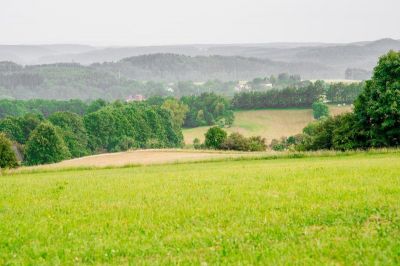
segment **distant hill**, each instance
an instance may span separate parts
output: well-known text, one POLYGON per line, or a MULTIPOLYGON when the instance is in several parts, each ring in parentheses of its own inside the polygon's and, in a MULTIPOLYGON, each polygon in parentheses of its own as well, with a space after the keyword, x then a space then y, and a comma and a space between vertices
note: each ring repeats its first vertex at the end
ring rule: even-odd
MULTIPOLYGON (((194 88, 192 83, 186 81, 218 80, 223 81, 251 80, 257 77, 264 77, 285 72, 296 74, 306 75, 308 71, 312 71, 320 76, 328 76, 331 69, 314 63, 293 63, 277 62, 266 59, 249 58, 234 56, 191 56, 171 54, 153 54, 126 58, 117 62, 97 63, 87 66, 76 63, 62 63, 24 66, 9 62, 0 62, 0 98, 28 99, 33 98, 58 99, 94 99, 98 98, 111 99, 122 99, 133 94, 142 94, 146 96, 157 95, 169 95, 173 96, 186 95, 198 92, 199 88, 194 88), (170 82, 174 83, 172 87, 178 90, 174 92, 171 86, 170 82), (181 85, 176 81, 183 81, 181 85)), ((224 84, 213 81, 213 85, 209 84, 202 88, 203 90, 224 91, 229 94, 234 94, 234 83, 229 82, 229 89, 224 84)))
POLYGON ((249 58, 237 56, 191 56, 171 54, 151 54, 126 58, 114 63, 93 64, 92 67, 98 70, 110 73, 119 74, 130 79, 160 81, 183 81, 187 80, 198 81, 217 79, 225 81, 234 80, 251 80, 257 77, 262 77, 279 74, 285 72, 292 74, 298 74, 309 79, 315 75, 309 75, 311 72, 320 77, 329 77, 332 70, 328 67, 312 62, 298 62, 294 63, 278 62, 267 59, 249 58))
MULTIPOLYGON (((302 66, 300 74, 307 78, 317 79, 326 78, 336 79, 344 78, 346 69, 359 69, 363 71, 370 72, 376 63, 379 56, 390 50, 400 50, 400 41, 392 39, 382 39, 375 41, 367 41, 347 44, 303 43, 270 43, 264 44, 196 45, 157 46, 135 47, 95 47, 83 45, 5 45, 0 45, 0 61, 11 61, 21 64, 48 64, 61 62, 76 63, 87 65, 95 63, 118 62, 124 58, 158 54, 176 54, 190 56, 204 56, 209 58, 210 64, 214 64, 215 58, 211 56, 245 57, 255 64, 245 64, 249 68, 247 72, 251 75, 254 69, 260 66, 260 62, 253 59, 268 60, 272 62, 278 62, 283 67, 285 62, 288 68, 285 72, 290 72, 302 66), (315 67, 321 67, 319 72, 315 67)), ((181 73, 175 73, 176 78, 180 77, 181 73)), ((262 70, 267 69, 263 65, 262 70)), ((141 59, 137 58, 134 62, 141 59)), ((236 61, 244 62, 238 59, 236 61)))

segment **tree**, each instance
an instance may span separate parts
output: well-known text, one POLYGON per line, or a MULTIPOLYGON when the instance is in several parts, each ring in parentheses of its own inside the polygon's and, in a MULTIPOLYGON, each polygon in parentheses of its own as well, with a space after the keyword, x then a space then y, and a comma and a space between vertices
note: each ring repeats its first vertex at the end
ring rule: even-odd
POLYGON ((329 109, 327 105, 320 101, 319 101, 312 103, 313 115, 315 119, 320 119, 320 118, 329 116, 329 109))
POLYGON ((26 145, 25 152, 25 157, 27 165, 35 165, 40 164, 53 163, 58 162, 70 158, 70 154, 66 145, 63 139, 58 132, 55 126, 48 122, 43 122, 33 131, 26 145))
POLYGON ((227 135, 226 131, 225 131, 219 127, 215 126, 217 127, 212 127, 206 132, 205 137, 205 146, 208 148, 216 149, 220 149, 222 144, 224 143, 227 138, 227 135))
POLYGON ((8 138, 19 143, 25 143, 24 132, 22 128, 21 118, 17 117, 8 117, 1 120, 0 121, 0 132, 4 133, 8 138))
POLYGON ((93 101, 88 105, 87 109, 87 113, 91 113, 96 111, 106 106, 107 106, 108 103, 104 100, 102 99, 98 99, 94 101, 93 101))
POLYGON ((186 114, 189 110, 188 106, 185 104, 174 99, 167 99, 162 105, 161 107, 169 112, 170 112, 173 121, 176 126, 181 127, 183 124, 186 114))
POLYGON ((396 146, 400 146, 400 52, 391 51, 380 58, 377 66, 375 67, 372 79, 366 82, 365 89, 358 98, 355 103, 355 114, 358 121, 359 127, 364 138, 366 147, 373 147, 396 146))
POLYGON ((87 134, 84 125, 82 117, 74 113, 68 112, 58 112, 53 114, 49 117, 49 121, 54 125, 62 129, 61 133, 65 143, 70 151, 72 157, 80 157, 88 154, 87 144, 88 140, 87 134))
POLYGON ((14 168, 18 166, 18 162, 15 153, 12 148, 12 144, 11 142, 4 133, 0 133, 0 168, 14 168))

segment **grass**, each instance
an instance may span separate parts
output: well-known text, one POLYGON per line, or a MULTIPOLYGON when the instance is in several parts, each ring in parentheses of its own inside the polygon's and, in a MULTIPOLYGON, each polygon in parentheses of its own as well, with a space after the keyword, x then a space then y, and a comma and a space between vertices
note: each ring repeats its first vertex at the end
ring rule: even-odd
POLYGON ((0 265, 51 264, 71 265, 82 264, 185 264, 286 264, 345 264, 400 264, 400 154, 397 150, 388 152, 350 153, 345 156, 305 157, 296 159, 280 158, 273 160, 236 160, 145 166, 130 168, 58 171, 5 175, 0 177, 0 265))
MULTIPOLYGON (((312 109, 267 109, 263 110, 237 111, 235 113, 235 121, 233 127, 225 129, 230 133, 233 132, 238 132, 248 137, 250 136, 259 135, 267 139, 267 143, 270 143, 272 139, 278 139, 284 136, 289 136, 301 133, 304 127, 309 123, 313 121, 312 113, 312 109)), ((183 132, 186 144, 192 144, 194 139, 199 138, 202 142, 204 139, 204 135, 209 127, 197 127, 199 128, 184 129, 183 132)), ((346 106, 340 107, 332 105, 330 107, 330 111, 333 116, 350 110, 350 106, 346 106)))

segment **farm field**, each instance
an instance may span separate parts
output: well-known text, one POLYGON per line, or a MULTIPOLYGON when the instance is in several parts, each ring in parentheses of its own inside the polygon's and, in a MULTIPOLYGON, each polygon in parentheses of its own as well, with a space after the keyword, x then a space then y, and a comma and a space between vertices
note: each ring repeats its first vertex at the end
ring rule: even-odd
MULTIPOLYGON (((235 122, 231 128, 226 128, 227 133, 238 132, 247 137, 257 135, 259 135, 266 138, 268 145, 272 139, 278 139, 284 136, 288 137, 302 132, 303 128, 309 123, 313 121, 312 113, 312 109, 269 109, 265 110, 235 111, 235 122)), ((189 145, 192 144, 194 139, 199 138, 202 142, 204 139, 204 135, 209 127, 196 127, 198 128, 183 129, 185 143, 189 145)), ((339 106, 329 105, 331 115, 337 115, 351 110, 351 106, 339 106)))
POLYGON ((208 160, 227 158, 234 158, 246 156, 254 157, 254 156, 270 154, 272 153, 262 152, 258 153, 250 152, 220 151, 206 150, 208 151, 196 150, 174 149, 148 149, 146 150, 135 150, 123 152, 101 154, 72 159, 53 164, 24 167, 12 171, 47 169, 57 169, 91 167, 114 167, 134 165, 144 165, 173 163, 208 160))
POLYGON ((397 149, 389 152, 357 153, 350 155, 267 160, 224 160, 213 162, 172 164, 110 169, 47 171, 35 173, 0 175, 0 265, 22 265, 137 264, 195 264, 199 265, 230 264, 313 265, 328 264, 333 265, 370 264, 391 265, 400 263, 400 154, 397 149))

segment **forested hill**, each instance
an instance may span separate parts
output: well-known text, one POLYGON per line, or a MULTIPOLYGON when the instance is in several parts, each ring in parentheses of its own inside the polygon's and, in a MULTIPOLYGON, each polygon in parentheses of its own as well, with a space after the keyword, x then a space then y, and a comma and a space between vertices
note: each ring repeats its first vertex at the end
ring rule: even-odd
MULTIPOLYGON (((210 60, 209 64, 216 64, 213 56, 234 57, 236 62, 247 64, 235 57, 255 58, 264 62, 260 65, 270 64, 272 68, 277 68, 286 62, 290 67, 283 72, 297 70, 301 65, 301 73, 303 77, 313 79, 340 79, 344 78, 346 69, 353 69, 353 72, 346 73, 346 77, 356 79, 370 78, 370 73, 378 58, 390 50, 400 50, 400 40, 388 39, 340 44, 338 43, 277 43, 255 44, 233 44, 185 45, 130 47, 96 47, 81 45, 0 45, 0 61, 11 61, 25 65, 50 64, 62 62, 73 62, 88 65, 95 63, 115 62, 132 57, 137 61, 142 61, 141 55, 177 54, 195 57, 200 56, 210 60), (316 70, 314 66, 322 67, 316 70)), ((173 76, 180 76, 180 73, 173 73, 173 76)), ((254 72, 251 67, 247 72, 254 72)), ((194 61, 202 61, 197 57, 194 61)), ((258 65, 251 62, 252 67, 258 65)), ((232 68, 236 65, 228 65, 232 68)), ((265 70, 264 65, 260 69, 265 70)))
MULTIPOLYGON (((156 95, 165 96, 169 87, 169 82, 186 81, 205 81, 217 79, 222 81, 239 80, 251 80, 257 77, 265 77, 285 72, 292 74, 304 74, 304 69, 310 69, 316 73, 324 74, 328 69, 313 63, 287 63, 275 62, 270 60, 239 57, 211 56, 207 57, 203 56, 192 57, 188 56, 171 54, 154 54, 127 58, 114 63, 93 64, 88 66, 81 65, 77 63, 59 63, 55 64, 22 66, 11 62, 0 62, 0 98, 29 99, 33 98, 56 99, 123 99, 130 95, 142 94, 146 96, 156 95)), ((192 94, 194 89, 187 86, 175 86, 173 96, 192 94)), ((224 90, 224 85, 208 84, 206 89, 210 90, 217 85, 219 90, 224 90)), ((230 87, 233 93, 233 86, 230 87)))
POLYGON ((225 81, 236 80, 251 80, 256 77, 263 77, 282 73, 297 74, 310 79, 316 76, 329 78, 329 74, 332 70, 316 63, 287 63, 274 61, 266 59, 260 59, 235 56, 197 56, 193 57, 189 56, 173 54, 152 54, 127 58, 115 63, 92 64, 92 67, 99 70, 124 76, 131 79, 140 80, 167 81, 171 82, 192 80, 193 81, 204 81, 216 79, 225 81), (314 75, 309 75, 309 73, 314 73, 314 75))

